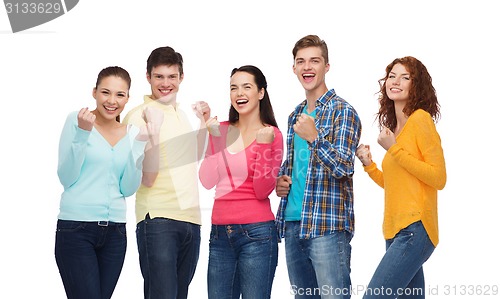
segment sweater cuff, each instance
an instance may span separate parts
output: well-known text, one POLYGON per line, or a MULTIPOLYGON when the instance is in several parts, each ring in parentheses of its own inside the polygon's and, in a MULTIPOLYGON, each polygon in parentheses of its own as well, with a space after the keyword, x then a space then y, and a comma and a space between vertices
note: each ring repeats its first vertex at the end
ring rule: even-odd
POLYGON ((86 130, 79 128, 81 127, 76 126, 75 141, 77 143, 85 143, 87 142, 90 135, 91 131, 86 130))
POLYGON ((370 165, 366 166, 363 165, 364 171, 368 173, 378 168, 377 167, 377 166, 375 162, 372 162, 370 165))

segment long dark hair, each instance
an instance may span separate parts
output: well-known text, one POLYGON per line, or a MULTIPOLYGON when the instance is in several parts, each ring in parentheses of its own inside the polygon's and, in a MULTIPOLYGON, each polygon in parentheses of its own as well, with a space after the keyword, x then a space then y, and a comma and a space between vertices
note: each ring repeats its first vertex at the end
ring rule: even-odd
MULTIPOLYGON (((268 124, 273 126, 278 127, 267 89, 267 83, 266 79, 264 75, 260 69, 252 65, 246 65, 238 68, 234 68, 231 73, 231 77, 238 72, 245 72, 253 75, 256 84, 258 89, 264 89, 264 97, 260 100, 259 109, 260 119, 263 124, 268 124)), ((239 118, 239 114, 233 106, 231 105, 229 112, 229 121, 232 125, 237 122, 239 118)))
MULTIPOLYGON (((102 81, 104 79, 111 76, 117 77, 122 79, 126 82, 128 86, 128 90, 130 90, 131 84, 131 78, 128 72, 124 69, 118 66, 112 66, 102 69, 99 73, 97 79, 95 88, 97 89, 98 86, 102 81)), ((120 122, 120 116, 119 114, 116 118, 116 122, 120 122)))
POLYGON ((432 79, 426 68, 422 62, 415 58, 410 56, 401 58, 397 58, 390 63, 386 68, 386 73, 384 78, 379 80, 380 85, 379 100, 380 106, 379 111, 376 116, 380 127, 384 126, 394 131, 397 123, 394 102, 388 96, 386 90, 386 81, 393 67, 397 64, 403 65, 410 74, 411 82, 411 87, 409 93, 409 98, 402 112, 407 116, 409 116, 418 109, 423 109, 431 115, 436 123, 440 117, 440 106, 438 102, 436 92, 432 84, 432 79))

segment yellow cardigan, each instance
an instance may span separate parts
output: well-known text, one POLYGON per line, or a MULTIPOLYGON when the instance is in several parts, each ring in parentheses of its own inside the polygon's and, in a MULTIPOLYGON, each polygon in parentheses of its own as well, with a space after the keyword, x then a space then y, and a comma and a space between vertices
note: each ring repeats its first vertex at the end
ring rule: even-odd
POLYGON ((382 162, 382 168, 383 172, 378 169, 375 162, 363 168, 375 182, 385 190, 385 205, 383 231, 385 239, 391 239, 402 229, 415 222, 421 220, 434 246, 439 243, 438 226, 437 191, 444 188, 446 181, 446 173, 445 162, 440 137, 430 114, 420 109, 411 114, 404 127, 396 138, 396 143, 389 148, 382 162))

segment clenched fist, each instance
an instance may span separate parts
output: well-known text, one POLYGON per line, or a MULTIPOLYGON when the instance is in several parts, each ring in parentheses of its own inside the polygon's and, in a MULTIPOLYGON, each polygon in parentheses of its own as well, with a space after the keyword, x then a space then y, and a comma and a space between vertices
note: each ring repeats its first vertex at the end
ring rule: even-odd
POLYGON ((368 145, 360 144, 357 149, 356 151, 356 155, 365 167, 366 166, 370 165, 372 162, 372 156, 370 150, 370 146, 368 145))
POLYGON ((274 140, 275 136, 274 132, 274 128, 270 126, 266 126, 265 128, 259 129, 256 135, 256 142, 259 143, 272 143, 274 140))
POLYGON ((92 112, 87 109, 89 108, 83 108, 79 111, 78 116, 78 127, 84 130, 91 131, 93 127, 96 117, 92 112))
POLYGON ((210 135, 217 137, 221 136, 220 129, 220 123, 217 119, 217 116, 210 118, 206 121, 206 127, 210 135))
POLYGON ((301 114, 301 115, 297 117, 296 122, 293 126, 294 131, 303 139, 309 142, 312 142, 317 138, 318 134, 317 130, 315 126, 315 122, 314 118, 310 116, 305 114, 301 114))

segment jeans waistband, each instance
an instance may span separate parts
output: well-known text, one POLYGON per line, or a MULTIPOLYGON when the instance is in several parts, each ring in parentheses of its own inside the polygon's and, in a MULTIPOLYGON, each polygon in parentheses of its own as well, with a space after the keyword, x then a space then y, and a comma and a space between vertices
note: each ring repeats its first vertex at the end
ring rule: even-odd
POLYGON ((231 229, 235 230, 240 228, 241 229, 250 229, 254 227, 256 227, 268 225, 275 225, 274 219, 269 221, 260 222, 245 224, 232 224, 222 225, 212 224, 212 227, 215 229, 231 229))
POLYGON ((108 221, 100 220, 102 221, 83 221, 69 220, 65 220, 59 219, 59 221, 74 222, 83 223, 93 225, 101 226, 103 227, 121 225, 125 225, 125 223, 116 222, 108 221))

